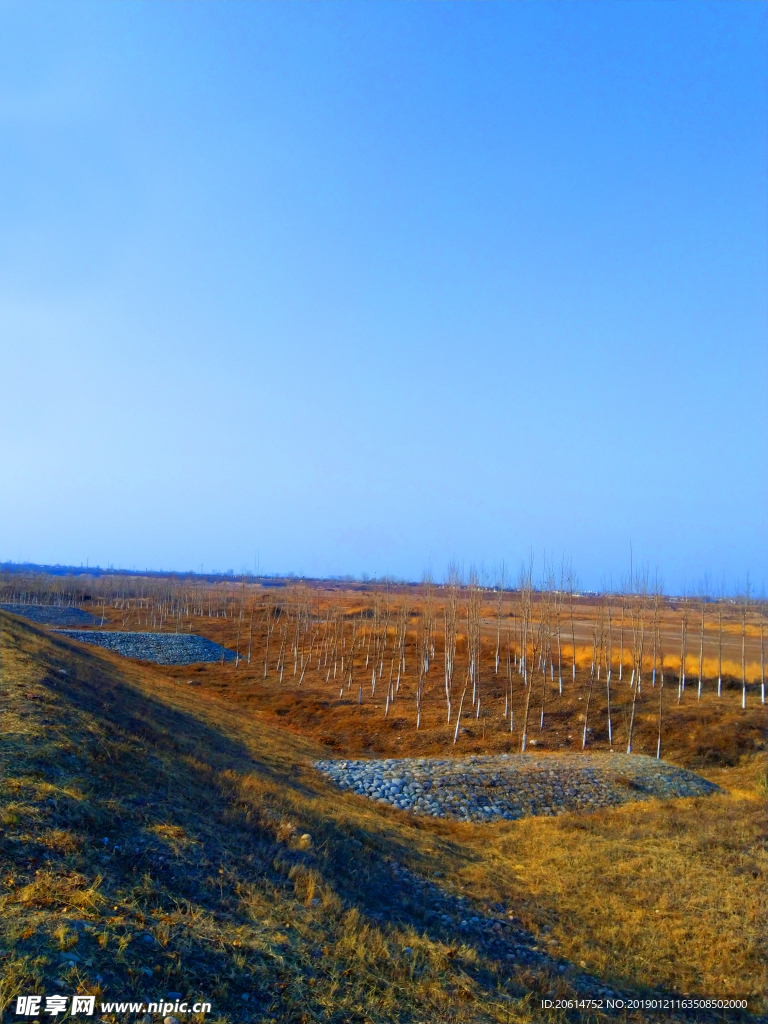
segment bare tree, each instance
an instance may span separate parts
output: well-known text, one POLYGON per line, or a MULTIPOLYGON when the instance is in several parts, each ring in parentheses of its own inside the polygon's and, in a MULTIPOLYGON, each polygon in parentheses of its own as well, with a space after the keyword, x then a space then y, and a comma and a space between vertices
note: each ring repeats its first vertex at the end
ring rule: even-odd
POLYGON ((510 634, 510 627, 507 625, 506 636, 506 665, 507 675, 505 691, 505 718, 509 716, 510 733, 513 729, 512 688, 512 653, 511 646, 512 642, 510 634))
POLYGON ((630 716, 627 754, 632 752, 633 735, 636 715, 636 707, 637 699, 641 691, 641 681, 644 650, 646 606, 647 598, 647 573, 638 576, 635 587, 636 593, 632 602, 633 650, 633 673, 634 685, 630 716))
POLYGON ((527 745, 527 735, 530 705, 533 688, 533 676, 536 664, 536 659, 540 649, 541 629, 541 622, 538 631, 533 630, 530 626, 532 611, 532 589, 531 568, 530 563, 528 570, 521 580, 521 592, 524 602, 526 626, 524 637, 524 679, 526 687, 526 697, 521 742, 521 752, 525 752, 527 745), (532 647, 530 662, 528 656, 528 645, 527 634, 530 628, 532 647))
POLYGON ((612 748, 612 729, 611 706, 611 684, 612 662, 612 604, 613 596, 609 591, 606 595, 607 638, 606 671, 607 722, 608 726, 608 731, 609 747, 612 748))
POLYGON ((685 669, 686 651, 687 628, 688 624, 689 610, 687 598, 683 597, 682 601, 681 620, 681 641, 680 670, 678 678, 678 703, 681 703, 682 694, 685 689, 685 683, 686 673, 685 669))
POLYGON ((764 641, 765 613, 766 605, 764 601, 759 620, 760 632, 760 647, 761 669, 761 703, 765 705, 765 648, 764 641))
POLYGON ((662 635, 658 616, 656 622, 657 638, 657 642, 660 658, 660 674, 659 697, 658 720, 657 759, 660 759, 662 734, 663 714, 664 669, 664 654, 662 644, 662 635))
POLYGON ((497 581, 497 605, 496 609, 497 629, 495 662, 495 675, 498 677, 500 656, 501 629, 506 576, 506 564, 502 561, 498 574, 497 581))
POLYGON ((421 622, 421 629, 418 640, 418 677, 416 691, 416 730, 420 728, 425 677, 429 669, 429 661, 432 643, 432 634, 433 630, 432 619, 433 611, 432 582, 430 573, 425 573, 423 588, 424 593, 423 612, 421 622))
POLYGON ((283 614, 282 608, 279 608, 277 622, 280 627, 280 643, 275 670, 277 674, 279 670, 279 682, 282 684, 285 665, 285 659, 287 651, 289 628, 289 619, 287 614, 283 614))
POLYGON ((722 661, 723 639, 723 612, 724 596, 721 591, 718 601, 718 676, 717 694, 721 698, 722 678, 722 661))
POLYGON ((406 670, 406 650, 407 630, 409 615, 409 611, 407 601, 404 601, 401 607, 400 614, 398 644, 398 671, 394 693, 399 693, 401 680, 401 675, 404 675, 406 670))
POLYGON ((274 609, 270 600, 268 600, 265 606, 265 622, 266 630, 265 649, 264 672, 264 678, 267 678, 268 668, 268 660, 269 642, 271 634, 275 626, 275 622, 274 609))
POLYGON ((536 630, 531 629, 531 667, 528 676, 528 686, 526 698, 522 737, 521 742, 521 752, 525 752, 527 745, 527 740, 529 712, 531 697, 533 690, 534 675, 538 657, 541 649, 542 633, 542 624, 540 620, 536 630))
POLYGON ((655 688, 657 672, 657 664, 659 629, 660 609, 660 587, 657 575, 654 585, 653 594, 653 621, 652 625, 653 639, 652 674, 652 687, 655 688))
POLYGON ((249 634, 248 646, 247 663, 249 666, 251 663, 252 643, 253 631, 254 605, 253 596, 250 601, 250 611, 249 634))
POLYGON ((741 624, 742 622, 741 637, 742 641, 741 650, 742 682, 742 709, 746 709, 746 631, 747 619, 749 611, 750 595, 750 585, 748 576, 742 600, 742 609, 741 624))
POLYGON ((298 685, 302 686, 305 673, 307 668, 311 662, 314 645, 317 638, 317 629, 316 631, 317 618, 308 601, 306 609, 305 630, 302 639, 301 662, 300 661, 301 672, 298 685), (305 640, 307 634, 310 638, 308 651, 305 658, 305 640))
POLYGON ((444 668, 445 690, 447 709, 447 721, 450 725, 452 706, 452 688, 455 665, 458 625, 458 608, 460 579, 457 566, 452 563, 449 567, 446 588, 446 599, 444 603, 444 668))
POLYGON ((244 612, 244 599, 245 595, 244 590, 244 584, 241 584, 241 591, 240 610, 238 618, 238 625, 236 643, 236 647, 235 670, 238 667, 240 658, 240 637, 244 612))
POLYGON ((623 676, 623 663, 624 641, 624 625, 626 601, 627 597, 626 590, 626 586, 622 584, 621 593, 620 622, 620 642, 619 663, 618 667, 619 671, 619 680, 621 683, 623 676))
POLYGON ((541 641, 542 658, 541 662, 542 678, 542 695, 540 719, 540 731, 543 730, 544 725, 547 679, 547 661, 549 660, 551 667, 551 638, 552 632, 551 627, 552 601, 553 591, 550 586, 555 577, 547 575, 544 580, 540 599, 541 641))
POLYGON ((704 652, 705 626, 705 616, 708 599, 708 579, 705 575, 705 579, 700 589, 700 650, 699 657, 698 678, 697 699, 701 700, 702 691, 704 652))
POLYGON ((480 652, 481 596, 478 575, 473 566, 470 570, 467 600, 467 645, 470 673, 470 680, 472 684, 472 703, 476 710, 476 717, 479 717, 480 709, 480 652))
POLYGON ((562 608, 564 592, 566 584, 566 567, 564 559, 562 560, 560 574, 560 579, 555 596, 555 623, 557 643, 558 659, 558 681, 559 695, 562 696, 563 689, 562 670, 562 608))
POLYGON ((457 715, 453 741, 453 745, 455 745, 457 741, 459 733, 462 712, 464 700, 467 692, 469 680, 469 672, 467 671, 464 688, 462 694, 457 715))
POLYGON ((599 663, 600 653, 602 646, 602 630, 603 608, 601 606, 593 624, 593 644, 592 659, 584 718, 584 724, 582 744, 582 751, 586 747, 588 728, 588 718, 594 681, 596 672, 596 664, 599 663))
POLYGON ((574 590, 577 584, 577 579, 573 571, 572 567, 569 566, 567 573, 569 597, 569 605, 572 639, 572 680, 575 685, 576 679, 576 644, 574 614, 574 590))

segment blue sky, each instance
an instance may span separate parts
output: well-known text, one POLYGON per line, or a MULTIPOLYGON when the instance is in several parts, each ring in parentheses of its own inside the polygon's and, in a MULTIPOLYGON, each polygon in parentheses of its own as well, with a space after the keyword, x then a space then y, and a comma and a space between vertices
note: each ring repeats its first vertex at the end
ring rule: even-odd
POLYGON ((146 568, 254 569, 305 574, 441 575, 449 561, 517 567, 525 556, 571 558, 584 586, 617 580, 628 570, 630 549, 675 592, 710 578, 765 587, 768 495, 768 269, 766 5, 748 2, 500 3, 33 3, 0 3, 0 466, 0 559, 146 568))

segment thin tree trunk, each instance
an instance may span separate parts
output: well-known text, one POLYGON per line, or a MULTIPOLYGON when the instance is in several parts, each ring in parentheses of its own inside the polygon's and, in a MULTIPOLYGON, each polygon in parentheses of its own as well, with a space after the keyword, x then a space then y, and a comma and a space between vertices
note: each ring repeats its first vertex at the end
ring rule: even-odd
POLYGON ((462 695, 457 715, 455 728, 453 741, 453 745, 456 745, 457 740, 459 733, 463 705, 469 683, 465 683, 465 686, 462 695))
POLYGON ((612 730, 611 707, 611 683, 612 661, 612 629, 611 606, 610 604, 611 598, 609 593, 607 606, 608 626, 608 641, 607 662, 606 685, 608 734, 609 742, 609 748, 612 748, 612 730))
POLYGON ((658 724, 657 755, 657 759, 660 759, 662 735, 663 711, 663 695, 664 685, 663 662, 663 656, 662 659, 662 665, 661 678, 659 690, 659 701, 658 724))
POLYGON ((592 669, 590 674, 585 713, 582 746, 582 750, 584 750, 586 746, 588 727, 588 717, 595 674, 595 670, 594 655, 593 658, 592 669))
POLYGON ((722 621, 722 604, 720 601, 718 604, 718 681, 717 694, 719 699, 721 697, 722 677, 722 644, 723 640, 722 621))
POLYGON ((704 598, 702 598, 701 611, 700 647, 697 699, 701 701, 702 689, 703 669, 704 647, 705 617, 705 605, 704 598))
POLYGON ((622 593, 621 610, 620 633, 620 645, 619 668, 619 681, 622 682, 623 672, 623 660, 624 638, 624 622, 625 600, 625 595, 622 593))
POLYGON ((761 614, 760 623, 760 635, 761 657, 761 703, 765 705, 765 661, 764 638, 764 619, 761 614))
POLYGON ((746 630, 746 624, 748 605, 748 596, 746 596, 743 603, 742 620, 742 640, 741 655, 742 677, 742 709, 746 709, 746 667, 745 652, 746 630))

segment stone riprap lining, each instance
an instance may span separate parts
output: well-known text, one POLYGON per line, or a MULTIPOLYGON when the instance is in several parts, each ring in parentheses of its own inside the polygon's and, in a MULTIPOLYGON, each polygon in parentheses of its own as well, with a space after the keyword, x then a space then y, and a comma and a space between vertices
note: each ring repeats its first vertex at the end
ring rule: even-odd
POLYGON ((126 657, 167 665, 184 665, 203 662, 210 663, 235 660, 235 653, 208 639, 194 634, 151 633, 90 630, 86 631, 65 629, 58 629, 57 633, 78 641, 103 647, 126 657))
POLYGON ((12 603, 2 603, 0 609, 26 618, 40 624, 65 627, 70 626, 77 626, 96 625, 101 622, 101 616, 95 616, 78 608, 74 607, 35 605, 12 603))
POLYGON ((571 810, 590 810, 643 799, 703 796, 720 791, 719 787, 689 771, 647 756, 605 753, 588 755, 562 754, 548 756, 512 755, 476 756, 458 759, 413 758, 381 760, 326 760, 315 762, 315 767, 330 777, 340 788, 351 790, 383 804, 421 815, 479 822, 502 818, 512 820, 531 815, 552 815, 571 810))

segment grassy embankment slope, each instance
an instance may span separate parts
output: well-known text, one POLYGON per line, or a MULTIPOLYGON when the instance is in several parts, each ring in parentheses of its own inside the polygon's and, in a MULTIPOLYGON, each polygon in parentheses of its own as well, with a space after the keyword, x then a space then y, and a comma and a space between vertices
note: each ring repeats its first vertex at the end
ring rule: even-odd
POLYGON ((311 760, 326 753, 320 745, 264 723, 253 710, 230 705, 157 670, 59 640, 10 616, 1 615, 2 787, 0 794, 0 930, 2 1002, 8 1020, 16 993, 84 991, 112 999, 146 998, 175 991, 212 1001, 215 1021, 559 1020, 535 1007, 540 994, 570 995, 581 964, 610 985, 642 991, 649 984, 680 992, 726 995, 763 992, 765 954, 765 760, 745 757, 737 767, 707 773, 730 792, 713 798, 626 806, 598 813, 479 826, 412 818, 335 790, 311 769, 311 760), (415 886, 394 884, 390 865, 395 861, 454 895, 465 894, 481 916, 494 901, 530 933, 530 942, 578 965, 563 975, 492 960, 483 942, 437 932, 415 886))

